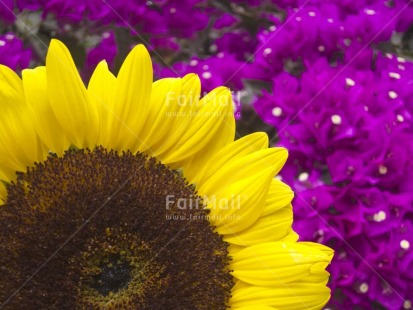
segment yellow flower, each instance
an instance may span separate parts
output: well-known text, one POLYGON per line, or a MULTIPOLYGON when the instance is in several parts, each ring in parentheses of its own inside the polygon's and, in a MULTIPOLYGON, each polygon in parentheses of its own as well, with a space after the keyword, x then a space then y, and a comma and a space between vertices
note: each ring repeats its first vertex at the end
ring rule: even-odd
POLYGON ((52 39, 46 60, 46 66, 23 71, 21 79, 7 67, 0 66, 0 182, 0 210, 2 254, 0 258, 0 304, 6 308, 65 309, 87 308, 122 309, 233 309, 245 310, 288 309, 319 309, 329 300, 330 292, 326 285, 329 275, 325 270, 333 255, 332 250, 322 245, 297 241, 298 236, 292 229, 292 190, 275 177, 287 159, 287 150, 280 148, 268 148, 268 137, 263 133, 255 133, 234 141, 235 124, 230 90, 221 86, 200 99, 200 81, 196 75, 152 81, 152 64, 147 50, 140 44, 130 52, 116 77, 109 71, 104 60, 98 65, 87 87, 83 84, 68 50, 61 42, 52 39))

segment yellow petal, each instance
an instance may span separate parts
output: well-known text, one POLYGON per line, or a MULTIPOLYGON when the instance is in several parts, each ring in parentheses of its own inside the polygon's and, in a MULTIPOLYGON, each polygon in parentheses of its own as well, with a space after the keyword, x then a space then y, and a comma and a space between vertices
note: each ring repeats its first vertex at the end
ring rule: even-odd
POLYGON ((157 156, 159 152, 155 146, 163 143, 161 142, 168 141, 168 136, 171 130, 175 125, 177 115, 175 115, 179 110, 179 102, 182 90, 182 80, 179 78, 166 78, 154 82, 152 88, 150 104, 150 109, 144 126, 142 129, 139 151, 146 151, 150 156, 157 156))
POLYGON ((235 129, 235 119, 230 119, 227 121, 222 122, 217 134, 213 140, 197 153, 190 158, 185 161, 185 176, 188 176, 188 178, 194 178, 199 170, 205 166, 205 162, 213 156, 216 152, 220 150, 225 146, 234 141, 235 129))
MULTIPOLYGON (((24 171, 24 169, 23 167, 15 169, 16 168, 12 168, 12 164, 10 163, 10 159, 5 163, 0 163, 0 181, 10 182, 10 181, 15 179, 16 175, 16 171, 24 171)), ((1 145, 0 147, 0 153, 1 151, 1 145)))
POLYGON ((110 119, 110 127, 114 135, 111 140, 115 143, 114 148, 118 150, 126 150, 137 151, 139 144, 144 138, 140 136, 140 132, 144 124, 148 114, 153 78, 153 73, 152 64, 149 53, 143 45, 136 45, 128 55, 123 63, 118 75, 116 86, 114 92, 113 115, 110 119))
MULTIPOLYGON (((286 160, 288 155, 287 151, 283 148, 272 148, 268 149, 263 149, 238 158, 235 158, 221 166, 210 178, 201 183, 197 184, 200 194, 217 193, 224 189, 225 185, 235 182, 244 178, 267 170, 271 171, 272 178, 270 180, 267 187, 268 189, 266 193, 267 194, 274 175, 280 171, 286 160)), ((257 187, 259 185, 251 184, 252 187, 257 187)), ((237 142, 235 142, 230 145, 233 145, 237 142)))
POLYGON ((322 246, 313 247, 307 244, 299 243, 267 242, 255 245, 247 248, 232 255, 233 260, 230 267, 234 270, 232 275, 240 280, 250 284, 264 286, 281 286, 298 280, 303 277, 309 276, 313 274, 317 275, 321 273, 328 279, 328 273, 324 272, 331 260, 327 252, 321 250, 322 246))
POLYGON ((228 249, 229 253, 231 253, 231 255, 246 248, 245 246, 241 246, 236 244, 230 243, 228 249))
POLYGON ((277 179, 273 179, 269 190, 268 195, 263 212, 263 216, 273 213, 291 203, 294 196, 293 192, 289 186, 277 179))
MULTIPOLYGON (((194 177, 188 179, 193 183, 204 184, 209 178, 217 173, 223 167, 228 163, 235 160, 246 156, 257 151, 268 147, 268 137, 266 133, 258 132, 243 137, 240 139, 224 147, 214 155, 210 157, 208 161, 194 172, 194 177)), ((184 172, 185 176, 188 171, 187 167, 184 167, 184 172)))
POLYGON ((243 246, 251 246, 260 243, 278 241, 286 237, 290 233, 293 217, 292 209, 291 204, 271 214, 258 218, 256 222, 246 229, 235 234, 225 235, 224 240, 229 243, 237 244, 243 246))
POLYGON ((293 193, 289 187, 277 179, 273 179, 266 200, 262 215, 251 226, 244 230, 233 234, 229 234, 224 237, 225 241, 243 246, 251 246, 258 243, 266 242, 291 240, 294 242, 298 239, 298 235, 294 233, 291 235, 292 215, 292 207, 290 202, 293 197, 293 193))
POLYGON ((233 288, 232 297, 229 303, 231 307, 243 307, 257 305, 264 305, 274 307, 283 310, 299 310, 304 309, 319 310, 327 303, 330 297, 330 289, 323 284, 319 283, 308 282, 292 283, 275 287, 268 287, 249 285, 241 282, 240 280, 233 288))
POLYGON ((215 226, 219 234, 234 234, 250 226, 261 215, 266 190, 265 186, 265 182, 268 176, 264 174, 259 174, 232 184, 226 188, 226 190, 215 195, 205 197, 212 197, 212 199, 208 200, 207 206, 211 211, 209 215, 209 219, 212 225, 215 226), (250 185, 256 183, 260 183, 261 188, 255 188, 250 185))
POLYGON ((33 117, 32 122, 37 133, 49 151, 55 152, 58 156, 62 156, 64 152, 71 145, 64 133, 56 118, 49 102, 48 95, 46 68, 44 67, 38 67, 34 69, 26 69, 22 71, 24 93, 28 106, 33 113, 33 117))
POLYGON ((12 70, 5 66, 0 65, 0 104, 1 108, 0 119, 0 156, 1 160, 0 167, 0 175, 3 180, 8 181, 15 178, 15 171, 25 171, 27 167, 32 165, 39 160, 38 155, 40 153, 39 148, 43 148, 43 145, 39 145, 36 133, 32 125, 32 120, 33 116, 25 103, 23 89, 22 81, 12 70))
POLYGON ((100 120, 99 132, 97 144, 102 145, 108 148, 113 148, 115 138, 110 126, 110 119, 116 117, 113 110, 114 94, 114 90, 116 82, 116 78, 109 70, 106 61, 102 60, 98 65, 94 71, 89 82, 88 89, 89 97, 93 105, 96 107, 100 120))
POLYGON ((293 230, 291 229, 287 235, 283 238, 280 240, 278 241, 283 242, 297 242, 297 241, 299 238, 298 234, 293 230))
POLYGON ((233 308, 233 310, 277 310, 277 309, 272 307, 260 305, 250 305, 252 306, 248 306, 237 308, 233 308))
MULTIPOLYGON (((214 152, 225 143, 234 138, 234 122, 232 98, 229 90, 224 87, 219 87, 212 91, 199 101, 199 108, 192 116, 191 124, 179 139, 178 144, 167 153, 160 155, 162 162, 166 164, 180 162, 196 154, 202 158, 201 161, 205 163, 207 159, 201 154, 209 150, 214 152)), ((180 124, 175 125, 180 127, 180 124)), ((175 128, 170 129, 175 131, 175 128)))
POLYGON ((2 206, 5 202, 7 195, 7 191, 4 183, 0 181, 0 206, 2 206))
POLYGON ((300 242, 300 244, 310 247, 316 250, 321 251, 325 254, 326 254, 329 260, 330 261, 331 261, 334 255, 334 250, 324 245, 318 243, 310 242, 300 242))
POLYGON ((205 183, 196 185, 198 192, 204 199, 206 205, 211 210, 209 219, 212 225, 217 227, 217 231, 221 234, 233 234, 243 230, 253 224, 262 213, 270 184, 273 177, 287 157, 287 153, 284 149, 278 148, 265 149, 255 152, 228 164, 223 167, 205 183))
POLYGON ((90 103, 89 97, 85 87, 79 75, 69 51, 63 43, 53 38, 50 44, 46 59, 46 69, 49 100, 56 118, 70 142, 80 148, 95 146, 97 138, 99 122, 96 107, 90 103))
POLYGON ((329 272, 325 270, 321 270, 316 273, 313 273, 307 276, 305 280, 303 279, 298 280, 295 282, 300 283, 317 283, 322 286, 326 286, 329 280, 330 276, 329 272))
POLYGON ((170 102, 175 106, 169 106, 166 113, 170 114, 169 122, 171 122, 171 127, 166 137, 160 141, 156 142, 152 147, 152 151, 155 156, 162 159, 169 155, 176 148, 182 145, 181 138, 191 125, 199 105, 200 93, 201 87, 199 77, 194 74, 188 74, 181 79, 181 83, 182 87, 180 96, 177 103, 173 100, 170 102))

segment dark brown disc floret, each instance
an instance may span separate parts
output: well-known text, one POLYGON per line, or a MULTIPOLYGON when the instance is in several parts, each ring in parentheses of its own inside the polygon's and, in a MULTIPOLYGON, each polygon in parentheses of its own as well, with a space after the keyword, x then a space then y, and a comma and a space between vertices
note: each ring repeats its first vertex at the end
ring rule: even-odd
POLYGON ((202 201, 192 185, 188 184, 180 172, 170 169, 153 158, 139 153, 135 155, 128 152, 122 154, 99 147, 94 150, 69 150, 61 157, 52 155, 43 163, 37 164, 25 173, 19 173, 16 181, 7 186, 8 194, 6 204, 0 208, 0 308, 5 309, 225 309, 233 283, 229 268, 228 246, 210 224, 207 217, 208 213, 202 206, 202 201))

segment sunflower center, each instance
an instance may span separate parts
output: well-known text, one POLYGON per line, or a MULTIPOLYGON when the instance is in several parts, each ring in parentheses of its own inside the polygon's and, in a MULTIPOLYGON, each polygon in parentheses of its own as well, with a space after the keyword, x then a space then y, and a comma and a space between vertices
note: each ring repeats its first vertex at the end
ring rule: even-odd
POLYGON ((209 224, 207 211, 202 207, 201 199, 179 172, 170 169, 147 155, 127 153, 119 154, 99 147, 94 150, 70 150, 61 157, 51 155, 48 160, 18 175, 17 181, 9 185, 6 205, 0 208, 0 221, 3 225, 0 231, 0 307, 10 308, 65 309, 225 309, 230 296, 233 281, 228 268, 228 246, 209 224))
POLYGON ((119 257, 111 257, 107 263, 103 263, 99 265, 100 272, 94 276, 91 282, 90 286, 103 296, 107 296, 110 292, 115 293, 124 288, 128 285, 131 279, 131 271, 132 269, 128 262, 122 262, 119 257))

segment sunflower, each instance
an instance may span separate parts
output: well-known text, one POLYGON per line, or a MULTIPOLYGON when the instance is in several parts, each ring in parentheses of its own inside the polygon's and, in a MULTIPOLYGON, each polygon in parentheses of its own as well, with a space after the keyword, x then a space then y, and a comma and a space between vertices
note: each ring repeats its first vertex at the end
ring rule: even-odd
POLYGON ((142 45, 135 46, 125 60, 116 78, 103 61, 97 66, 87 87, 83 84, 68 49, 59 40, 52 40, 46 59, 46 66, 24 70, 21 78, 8 68, 1 65, 0 94, 2 111, 0 115, 0 249, 0 307, 7 309, 254 309, 319 309, 329 300, 330 292, 326 285, 329 275, 325 270, 333 255, 332 250, 322 245, 297 241, 298 236, 292 229, 292 190, 275 177, 288 157, 284 148, 268 148, 268 137, 262 133, 255 133, 234 141, 235 125, 230 91, 221 86, 200 99, 200 81, 195 74, 152 81, 153 73, 149 54, 142 45))

